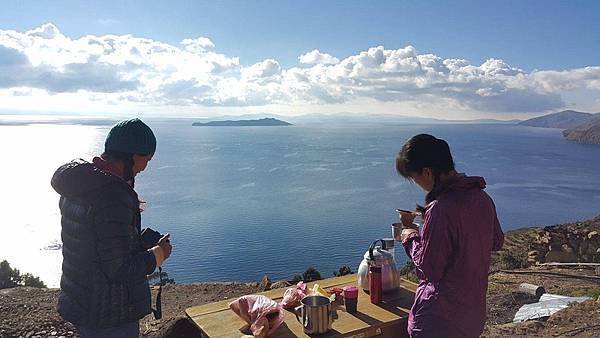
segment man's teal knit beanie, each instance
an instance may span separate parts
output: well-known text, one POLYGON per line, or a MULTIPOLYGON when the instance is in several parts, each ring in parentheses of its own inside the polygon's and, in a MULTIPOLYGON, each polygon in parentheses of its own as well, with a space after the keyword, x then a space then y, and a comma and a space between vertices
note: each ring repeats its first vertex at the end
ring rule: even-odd
POLYGON ((105 151, 117 151, 134 154, 145 155, 150 155, 155 153, 156 149, 156 138, 150 127, 140 120, 136 118, 117 123, 109 132, 105 142, 105 151))

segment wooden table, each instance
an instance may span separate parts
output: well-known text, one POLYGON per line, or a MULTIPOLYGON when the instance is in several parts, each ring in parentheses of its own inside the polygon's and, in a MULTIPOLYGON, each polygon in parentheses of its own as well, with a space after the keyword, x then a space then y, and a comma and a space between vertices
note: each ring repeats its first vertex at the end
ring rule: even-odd
MULTIPOLYGON (((359 290, 359 296, 357 312, 353 314, 345 312, 345 306, 337 307, 337 316, 330 331, 316 337, 349 337, 356 338, 379 337, 407 337, 406 329, 408 314, 413 302, 416 284, 402 279, 400 289, 391 293, 384 294, 382 303, 376 305, 370 303, 369 295, 363 291, 359 290)), ((239 337, 250 333, 246 324, 229 308, 228 304, 235 299, 229 299, 223 301, 187 308, 186 314, 200 330, 203 337, 239 337)), ((287 311, 285 321, 272 337, 278 338, 287 337, 310 337, 304 333, 301 325, 297 320, 293 312, 287 311)), ((322 280, 307 284, 310 289, 315 282, 326 289, 334 287, 341 287, 349 285, 356 285, 356 274, 322 280)), ((259 293, 280 302, 286 289, 277 289, 259 293)))

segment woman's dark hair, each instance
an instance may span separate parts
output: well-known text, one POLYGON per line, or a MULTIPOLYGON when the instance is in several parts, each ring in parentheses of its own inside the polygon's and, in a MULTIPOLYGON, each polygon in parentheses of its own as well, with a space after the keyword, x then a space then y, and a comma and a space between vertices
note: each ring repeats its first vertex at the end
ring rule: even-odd
POLYGON ((413 173, 421 174, 424 168, 431 168, 434 178, 434 186, 431 192, 426 195, 426 204, 436 199, 437 189, 440 176, 443 173, 447 173, 455 169, 455 165, 447 142, 428 134, 419 134, 409 139, 403 146, 396 158, 396 169, 399 174, 405 178, 410 179, 410 174, 413 173))
POLYGON ((133 172, 133 168, 134 164, 133 157, 134 154, 112 150, 106 150, 102 155, 102 157, 109 161, 118 161, 123 163, 124 165, 123 180, 131 182, 131 186, 134 187, 135 183, 135 176, 133 172))

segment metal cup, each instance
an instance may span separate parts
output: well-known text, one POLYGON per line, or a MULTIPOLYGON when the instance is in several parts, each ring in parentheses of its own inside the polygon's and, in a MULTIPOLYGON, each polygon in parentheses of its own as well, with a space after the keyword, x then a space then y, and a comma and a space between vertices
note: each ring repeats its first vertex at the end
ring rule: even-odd
POLYGON ((332 305, 330 299, 326 297, 318 295, 305 296, 301 301, 302 305, 296 307, 296 319, 302 324, 304 332, 309 335, 316 334, 323 334, 330 330, 333 322, 333 316, 332 305), (301 319, 300 319, 297 312, 301 312, 301 319))
POLYGON ((392 229, 392 235, 395 240, 400 241, 401 241, 401 234, 403 229, 405 229, 405 228, 402 223, 394 223, 391 225, 392 229))

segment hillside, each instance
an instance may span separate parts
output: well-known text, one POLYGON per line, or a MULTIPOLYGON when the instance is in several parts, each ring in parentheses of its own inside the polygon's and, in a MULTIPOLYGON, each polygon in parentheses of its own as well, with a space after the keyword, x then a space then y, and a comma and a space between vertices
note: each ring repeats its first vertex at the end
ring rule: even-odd
MULTIPOLYGON (((516 292, 519 284, 524 282, 544 286, 547 292, 570 296, 588 295, 597 298, 600 293, 600 282, 582 276, 592 276, 596 273, 593 269, 582 267, 572 269, 535 265, 539 263, 554 261, 585 262, 600 262, 600 217, 591 220, 566 224, 518 229, 506 232, 504 248, 493 257, 487 299, 487 320, 483 337, 494 337, 533 336, 537 337, 560 336, 591 337, 600 333, 600 317, 600 301, 590 300, 570 307, 551 316, 546 320, 534 320, 521 323, 512 323, 512 319, 520 306, 538 301, 534 296, 516 292)), ((60 290, 23 287, 0 290, 0 337, 37 337, 56 336, 75 337, 79 336, 75 328, 61 319, 55 310, 60 290)), ((260 283, 196 283, 167 285, 163 289, 163 319, 158 321, 148 315, 140 322, 140 333, 142 337, 198 337, 198 331, 186 318, 184 312, 185 308, 225 299, 234 299, 239 296, 261 291, 260 283)), ((153 300, 157 290, 153 287, 153 300)))
POLYGON ((587 122, 594 117, 594 114, 574 111, 572 109, 550 114, 530 119, 520 122, 519 125, 548 128, 571 129, 587 122))
POLYGON ((587 122, 570 129, 563 131, 563 134, 566 138, 568 140, 579 143, 592 144, 600 144, 600 116, 596 116, 587 122))

